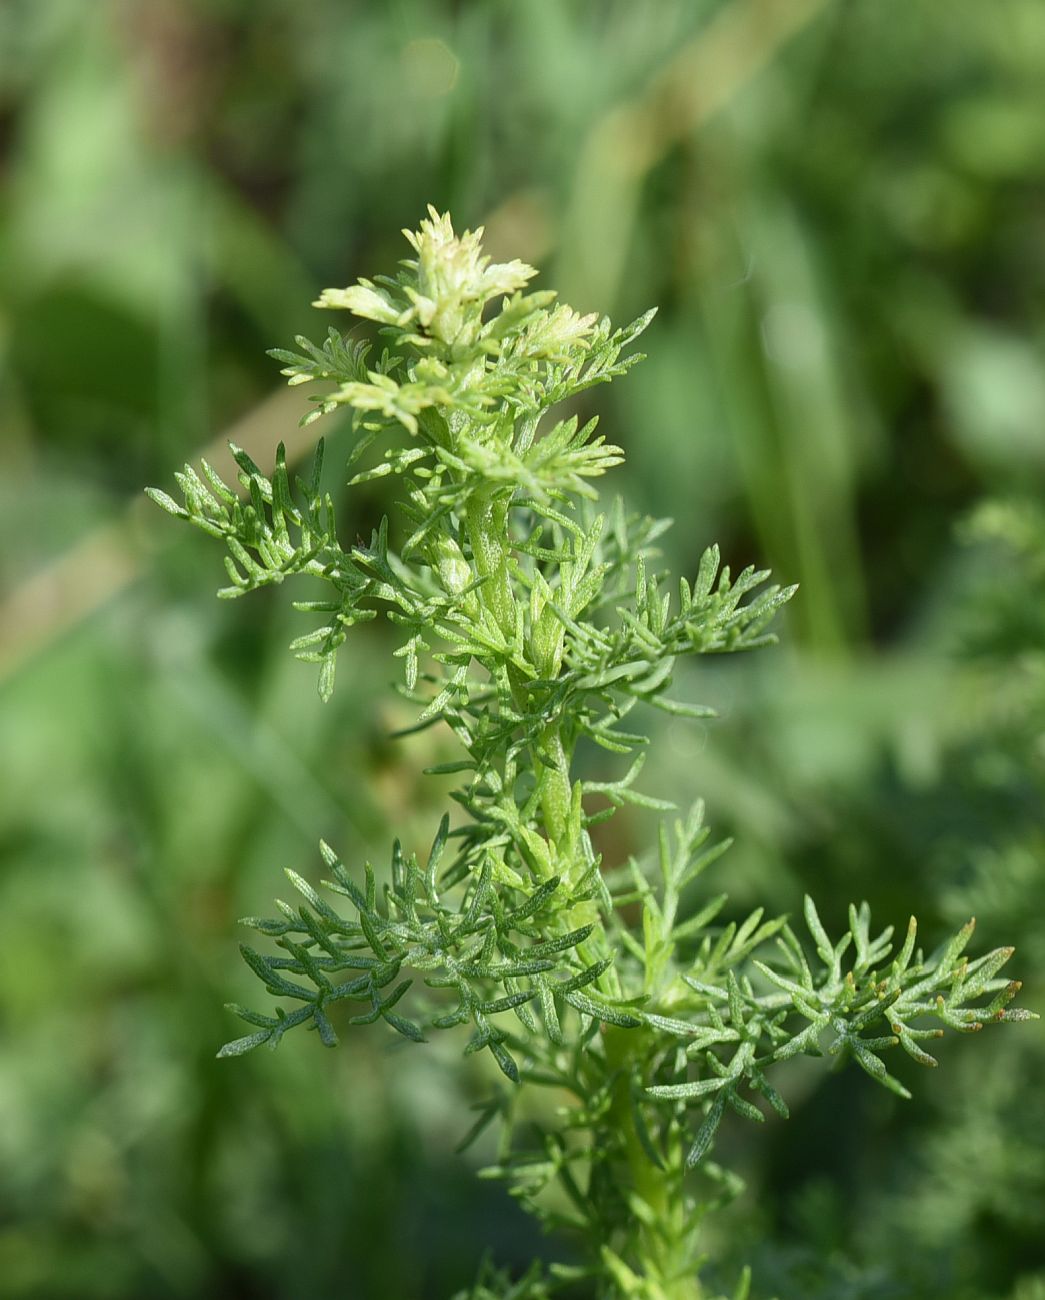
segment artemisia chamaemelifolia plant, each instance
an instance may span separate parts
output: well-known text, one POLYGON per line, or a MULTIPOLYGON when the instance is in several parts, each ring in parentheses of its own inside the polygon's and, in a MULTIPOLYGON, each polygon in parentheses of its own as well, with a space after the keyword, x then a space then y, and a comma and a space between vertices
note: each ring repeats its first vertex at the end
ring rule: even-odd
MULTIPOLYGON (((399 633, 404 693, 417 704, 416 729, 439 724, 453 733, 459 756, 435 770, 459 774, 453 816, 445 815, 423 860, 394 845, 387 875, 320 845, 327 878, 321 888, 288 871, 299 904, 279 903, 277 917, 247 921, 265 942, 242 953, 276 1004, 266 1011, 233 1008, 252 1030, 220 1051, 232 1057, 309 1027, 327 1044, 371 1022, 420 1044, 437 1031, 458 1035, 464 1053, 487 1052, 508 1080, 479 1118, 503 1126, 497 1163, 491 1170, 551 1231, 574 1237, 574 1257, 514 1279, 488 1269, 471 1294, 538 1298, 556 1291, 660 1300, 705 1298, 701 1220, 735 1193, 736 1181, 709 1158, 720 1124, 731 1115, 761 1123, 766 1108, 786 1117, 777 1066, 798 1055, 848 1057, 888 1090, 909 1095, 884 1061, 896 1045, 922 1065, 935 1065, 927 1040, 1029 1015, 1008 1007, 1019 986, 1000 974, 1011 949, 967 957, 972 923, 928 955, 917 945, 916 926, 874 933, 866 905, 850 908, 846 931, 833 940, 806 898, 805 938, 759 909, 741 923, 720 921, 726 895, 705 892, 704 874, 726 846, 710 840, 699 802, 682 817, 637 787, 647 737, 631 721, 646 706, 697 719, 711 711, 672 697, 673 672, 680 657, 749 651, 769 643, 772 616, 793 594, 749 568, 734 577, 711 546, 691 579, 672 584, 652 567, 664 522, 599 507, 596 484, 624 455, 573 412, 579 393, 622 376, 640 357, 631 349, 653 312, 620 329, 529 288, 535 269, 518 261, 495 265, 481 252, 481 231, 460 234, 435 209, 408 238, 412 252, 396 274, 324 291, 315 306, 361 318, 380 342, 330 329, 325 340, 274 353, 290 383, 322 386, 307 420, 350 407, 356 432, 350 464, 377 444, 382 455, 350 483, 394 475, 398 507, 365 544, 345 545, 321 485, 322 443, 309 478, 292 486, 281 445, 270 477, 237 447, 241 491, 228 487, 207 464, 177 475, 184 503, 152 490, 156 503, 225 543, 230 597, 293 579, 326 589, 295 604, 315 624, 291 648, 319 666, 320 695, 330 697, 339 649, 353 624, 384 615, 399 633), (665 817, 648 859, 603 863, 589 832, 626 803, 665 817), (544 1119, 513 1124, 519 1090, 552 1090, 544 1119), (575 758, 588 745, 607 750, 608 781, 580 780, 575 758)), ((749 1294, 746 1269, 733 1295, 749 1294)))

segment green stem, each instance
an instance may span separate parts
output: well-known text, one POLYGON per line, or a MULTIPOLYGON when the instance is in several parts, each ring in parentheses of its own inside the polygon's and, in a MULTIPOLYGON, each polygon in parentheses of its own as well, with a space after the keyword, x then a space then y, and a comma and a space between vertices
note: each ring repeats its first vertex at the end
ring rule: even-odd
POLYGON ((562 855, 569 857, 577 849, 575 829, 571 824, 572 790, 569 772, 569 761, 558 728, 550 723, 541 733, 534 757, 535 769, 540 791, 541 805, 547 833, 562 855))
MULTIPOLYGON (((509 496, 501 491, 495 493, 477 494, 469 504, 465 522, 478 576, 487 580, 479 591, 481 598, 491 610, 503 635, 508 639, 515 636, 517 598, 512 588, 509 561, 511 549, 508 532, 509 496)), ((577 846, 569 844, 572 832, 570 815, 572 791, 569 775, 569 760, 558 728, 549 724, 533 743, 535 775, 539 786, 542 811, 549 838, 561 852, 569 852, 577 846)), ((525 690, 524 684, 519 682, 519 695, 525 690)))
POLYGON ((487 580, 480 590, 482 600, 492 611, 500 629, 506 638, 514 637, 516 622, 516 603, 512 588, 508 564, 510 549, 508 534, 508 515, 511 497, 502 491, 477 493, 468 503, 465 522, 478 576, 487 580))
MULTIPOLYGON (((653 1211, 653 1225, 637 1224, 629 1252, 642 1271, 649 1300, 700 1300, 701 1292, 692 1255, 692 1230, 688 1225, 682 1183, 684 1175, 680 1152, 661 1170, 647 1156, 636 1133, 630 1094, 631 1080, 640 1075, 648 1045, 647 1031, 603 1026, 607 1068, 617 1076, 607 1124, 611 1133, 623 1135, 625 1184, 653 1211)), ((505 637, 515 636, 517 601, 510 582, 508 520, 510 498, 500 493, 476 496, 467 508, 466 525, 477 574, 487 580, 479 591, 505 637)), ((574 806, 569 756, 559 728, 550 722, 532 742, 534 769, 538 783, 545 833, 568 871, 579 851, 582 828, 579 809, 574 806)), ((596 930, 578 950, 585 961, 598 962, 609 950, 609 942, 597 904, 587 901, 567 910, 560 921, 567 929, 593 922, 596 930)), ((597 983, 602 992, 614 997, 621 991, 612 967, 597 983)), ((520 695, 525 691, 525 683, 517 684, 520 695)))
POLYGON ((604 1026, 603 1043, 608 1073, 616 1076, 605 1127, 612 1134, 619 1135, 623 1144, 622 1165, 617 1178, 630 1192, 642 1200, 653 1212, 650 1225, 636 1218, 627 1263, 640 1274, 645 1285, 644 1300, 701 1300, 703 1293, 697 1274, 694 1223, 684 1190, 685 1166, 681 1146, 666 1153, 663 1168, 653 1164, 636 1131, 631 1092, 633 1079, 641 1076, 650 1041, 649 1030, 604 1026))

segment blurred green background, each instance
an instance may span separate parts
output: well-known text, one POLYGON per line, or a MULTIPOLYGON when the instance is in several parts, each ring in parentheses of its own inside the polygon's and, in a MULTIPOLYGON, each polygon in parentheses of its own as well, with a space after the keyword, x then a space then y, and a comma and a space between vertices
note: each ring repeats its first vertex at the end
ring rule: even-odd
MULTIPOLYGON (((353 858, 385 860, 392 833, 419 847, 430 838, 446 788, 416 776, 440 738, 387 742, 400 716, 381 627, 353 629, 330 707, 285 646, 302 629, 281 593, 221 604, 218 549, 142 504, 141 493, 230 429, 264 463, 280 436, 303 458, 317 430, 295 431, 304 398, 282 391, 264 349, 325 326, 307 306, 318 289, 391 267, 428 201, 451 209, 460 225, 486 222, 492 252, 534 261, 574 305, 625 319, 659 303, 645 363, 594 403, 630 461, 606 486, 675 521, 665 561, 687 571, 712 539, 735 566, 757 559, 801 586, 774 652, 694 669, 684 692, 721 710, 716 724, 660 726, 646 787, 684 802, 703 794, 714 826, 739 838, 709 887, 792 912, 808 887, 836 927, 849 900, 867 897, 881 921, 917 914, 930 937, 977 914, 980 944, 1017 943, 1025 1006, 1043 1008, 1045 925, 1045 9, 1039 0, 658 0, 655 4, 488 0, 5 0, 0 7, 0 437, 0 1294, 20 1300, 179 1298, 440 1300, 471 1281, 484 1248, 511 1266, 543 1248, 510 1201, 472 1176, 484 1153, 452 1154, 490 1077, 446 1044, 416 1054, 363 1031, 329 1054, 312 1038, 229 1063, 213 1050, 237 1030, 221 1003, 254 990, 236 952, 236 917, 266 911, 288 864, 315 878, 320 834, 353 858)), ((726 1128, 717 1154, 742 1169, 749 1188, 708 1239, 729 1278, 751 1256, 757 1297, 1045 1298, 1045 1045, 1033 1025, 945 1044, 938 1076, 897 1065, 918 1099, 905 1105, 856 1074, 795 1073, 792 1122, 726 1128)), ((386 506, 377 483, 341 506, 346 526, 365 534, 386 506)), ((654 832, 648 815, 620 816, 606 853, 639 852, 654 832)))

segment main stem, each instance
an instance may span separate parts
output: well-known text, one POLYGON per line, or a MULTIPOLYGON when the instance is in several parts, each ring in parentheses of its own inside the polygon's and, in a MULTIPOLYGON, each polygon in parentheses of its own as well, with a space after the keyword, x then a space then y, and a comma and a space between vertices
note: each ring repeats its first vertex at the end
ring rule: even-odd
POLYGON ((648 1291, 642 1294, 650 1300, 701 1300, 703 1291, 698 1278, 694 1246, 695 1225, 688 1221, 692 1212, 684 1192, 685 1165, 682 1147, 666 1152, 662 1168, 651 1162, 636 1132, 631 1094, 632 1080, 642 1076, 648 1044, 648 1030, 604 1026, 603 1043, 608 1073, 614 1077, 612 1101, 605 1125, 623 1141, 622 1182, 653 1211, 652 1224, 636 1221, 632 1237, 633 1251, 648 1291))
MULTIPOLYGON (((611 1106, 606 1118, 607 1138, 622 1140, 623 1165, 621 1182, 653 1211, 652 1224, 636 1222, 629 1252, 642 1270, 648 1300, 701 1300, 702 1292, 693 1255, 693 1225, 687 1224, 688 1208, 683 1189, 684 1165, 681 1151, 669 1152, 663 1169, 651 1162, 636 1132, 630 1091, 633 1079, 642 1076, 648 1045, 647 1031, 604 1025, 602 1037, 608 1076, 614 1077, 611 1106)), ((506 638, 515 637, 517 596, 512 587, 509 563, 511 546, 508 531, 510 497, 493 493, 473 499, 465 520, 478 577, 484 578, 483 597, 506 638)), ((569 756, 558 728, 551 723, 541 731, 532 747, 534 768, 539 787, 545 834, 562 862, 577 854, 582 829, 573 803, 569 756)), ((597 927, 579 951, 590 961, 599 960, 610 948, 598 906, 589 902, 576 905, 562 919, 567 929, 590 923, 597 927)), ((610 968, 599 983, 605 993, 620 995, 615 972, 610 968)), ((520 695, 526 685, 517 683, 520 695)))
MULTIPOLYGON (((511 549, 508 533, 510 496, 500 489, 474 496, 468 507, 465 521, 477 573, 484 581, 481 598, 493 613, 502 634, 509 640, 515 637, 517 599, 512 587, 509 563, 511 549)), ((552 725, 543 729, 533 745, 535 774, 539 785, 542 811, 550 840, 558 846, 568 834, 572 792, 569 776, 569 763, 558 727, 552 725)), ((525 687, 521 681, 516 690, 521 694, 525 687)))

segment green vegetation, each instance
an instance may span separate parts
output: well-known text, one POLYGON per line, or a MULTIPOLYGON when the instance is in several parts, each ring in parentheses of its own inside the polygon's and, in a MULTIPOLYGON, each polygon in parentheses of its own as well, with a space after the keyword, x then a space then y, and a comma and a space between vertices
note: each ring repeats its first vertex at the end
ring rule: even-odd
MULTIPOLYGON (((714 547, 704 552, 693 584, 653 572, 651 542, 670 521, 586 511, 597 479, 624 458, 586 423, 549 414, 641 358, 625 351, 652 319, 651 311, 623 330, 525 288, 536 270, 518 261, 492 265, 475 231, 456 236, 449 217, 431 208, 398 275, 323 293, 316 304, 380 323, 386 345, 374 369, 366 367, 370 348, 331 329, 322 348, 299 336, 301 354, 275 351, 291 384, 324 380, 315 415, 351 407, 358 436, 349 463, 375 443, 392 445, 348 486, 398 475, 404 540, 391 550, 386 516, 367 545, 342 550, 321 484, 322 450, 294 505, 281 443, 271 480, 236 446, 243 503, 204 460, 202 480, 188 464, 178 479, 185 505, 151 488, 156 504, 226 543, 231 597, 303 575, 327 581, 333 598, 295 604, 330 621, 291 643, 300 657, 320 663, 320 694, 328 700, 345 630, 383 610, 404 635, 405 694, 423 707, 412 731, 446 723, 465 755, 426 771, 468 775, 452 795, 466 816, 454 829, 445 814, 424 867, 396 845, 381 895, 372 865, 352 873, 324 843, 329 890, 350 900, 346 918, 296 872, 287 872, 305 905, 279 904, 280 917, 246 923, 283 949, 276 958, 243 946, 243 958, 273 996, 292 1002, 271 1015, 232 1007, 255 1031, 224 1045, 219 1056, 241 1056, 304 1023, 332 1048, 339 1002, 363 1004, 347 1026, 380 1022, 417 1044, 432 1030, 470 1028, 464 1054, 488 1050, 511 1084, 549 1089, 559 1102, 555 1124, 518 1124, 516 1097, 492 1097, 469 1140, 502 1115, 498 1164, 486 1169, 549 1228, 582 1238, 582 1262, 550 1267, 556 1284, 588 1283, 598 1296, 688 1300, 702 1296, 700 1223, 719 1198, 686 1176, 707 1157, 726 1110, 763 1123, 755 1095, 786 1119, 789 1110, 766 1070, 801 1054, 851 1059, 891 1092, 910 1098, 880 1054, 899 1044, 919 1065, 936 1066, 922 1041, 1033 1015, 1007 1006, 1022 985, 999 974, 1013 949, 966 958, 972 920, 927 959, 917 947, 914 917, 896 954, 890 927, 872 939, 868 904, 849 908, 849 930, 833 945, 808 895, 804 915, 820 966, 813 968, 786 917, 715 924, 727 895, 701 899, 689 888, 727 845, 708 846, 702 806, 660 833, 659 853, 607 874, 589 832, 626 804, 667 812, 673 806, 634 789, 642 757, 616 782, 575 778, 584 740, 620 756, 647 743, 621 725, 639 702, 697 720, 711 711, 667 696, 680 657, 753 649, 773 639, 764 630, 795 588, 763 587, 769 574, 746 569, 733 581, 714 547), (410 1019, 401 1006, 418 977, 430 992, 410 1019), (704 1112, 694 1135, 687 1136, 686 1107, 704 1112)), ((543 1297, 550 1286, 537 1270, 500 1293, 543 1297)), ((746 1269, 734 1295, 747 1297, 751 1273, 746 1269)))
MULTIPOLYGON (((337 1052, 308 1032, 228 1062, 213 1055, 236 1031, 225 1000, 271 1015, 272 1003, 236 950, 237 917, 265 911, 285 865, 313 884, 326 875, 316 838, 333 845, 355 881, 368 858, 384 885, 392 837, 422 864, 460 773, 420 777, 421 769, 461 761, 461 743, 441 725, 390 745, 420 709, 387 689, 406 664, 389 656, 411 635, 382 616, 348 631, 330 705, 315 704, 315 667, 295 661, 286 644, 329 621, 288 600, 331 598, 320 579, 214 602, 215 541, 151 508, 140 490, 203 456, 233 485, 229 438, 266 469, 284 439, 292 485, 325 435, 324 478, 345 550, 366 545, 385 514, 400 547, 399 475, 345 487, 350 408, 298 430, 304 392, 283 386, 265 348, 348 317, 309 310, 317 288, 394 265, 426 201, 485 231, 494 262, 521 256, 578 308, 626 322, 659 303, 638 367, 563 411, 599 425, 628 461, 600 483, 631 512, 674 520, 651 567, 693 577, 712 541, 733 568, 768 568, 801 591, 780 613, 776 649, 678 658, 670 698, 707 703, 719 717, 691 720, 638 704, 623 725, 652 739, 635 786, 684 809, 699 792, 715 837, 735 843, 682 900, 683 921, 719 891, 730 895, 714 925, 785 914, 806 945, 801 899, 809 891, 832 942, 846 932, 849 900, 866 898, 877 921, 916 914, 927 946, 978 917, 973 953, 1015 944, 1024 1007, 1043 1010, 1045 444, 1042 100, 1045 12, 1038 0, 898 7, 871 0, 658 0, 656 22, 641 6, 608 0, 597 13, 570 0, 395 0, 389 4, 261 0, 11 0, 0 6, 0 447, 0 1290, 18 1300, 308 1300, 339 1296, 440 1300, 474 1284, 479 1251, 518 1282, 533 1260, 580 1262, 576 1236, 547 1237, 499 1183, 474 1176, 499 1160, 492 1123, 461 1156, 453 1153, 498 1086, 519 1099, 518 1140, 558 1125, 554 1092, 511 1086, 487 1051, 461 1056, 468 1029, 433 1031, 423 1048, 381 1026, 344 1030, 337 1052)), ((912 1100, 800 1054, 769 1072, 792 1114, 754 1125, 728 1109, 694 1185, 727 1201, 700 1226, 707 1291, 730 1293, 749 1262, 754 1300, 1036 1300, 1045 1285, 1045 1037, 1026 1025, 922 1043, 942 1064, 930 1073, 896 1048, 882 1056, 912 1100)), ((657 814, 627 803, 588 833, 609 877, 648 854, 657 814)), ((633 761, 581 742, 572 779, 609 784, 633 761)), ((393 1011, 417 1020, 420 978, 393 1011)), ((708 1097, 688 1109, 687 1142, 699 1127, 708 1097)), ((385 459, 375 444, 352 469, 361 474, 385 459)), ((353 921, 350 900, 320 891, 353 921)), ((365 1007, 340 1002, 337 1025, 365 1007)))

